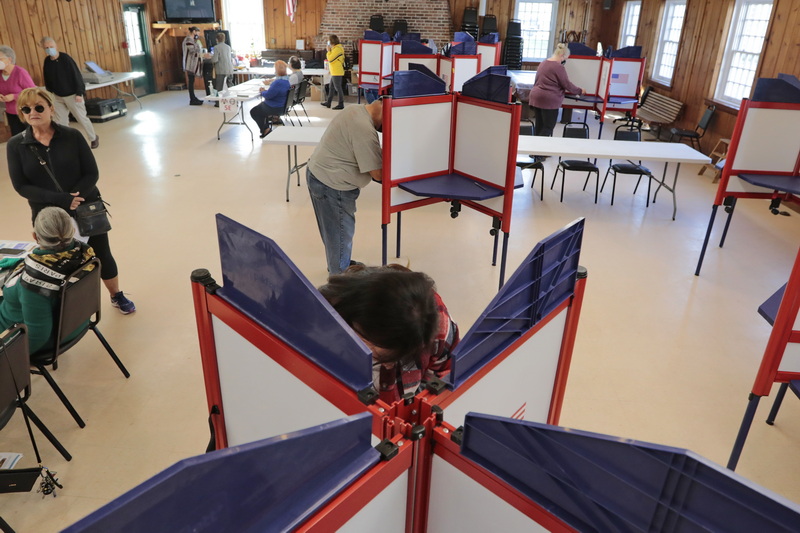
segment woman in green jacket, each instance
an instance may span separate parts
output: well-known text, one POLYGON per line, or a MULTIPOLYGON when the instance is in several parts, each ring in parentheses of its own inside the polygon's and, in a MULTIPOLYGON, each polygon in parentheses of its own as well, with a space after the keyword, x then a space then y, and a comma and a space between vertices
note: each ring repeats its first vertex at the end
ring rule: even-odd
MULTIPOLYGON (((65 277, 95 256, 92 248, 74 239, 74 227, 68 214, 60 207, 46 207, 40 211, 35 220, 33 236, 38 245, 25 259, 4 259, 0 264, 0 268, 12 270, 3 287, 0 299, 0 332, 17 323, 25 323, 28 329, 30 354, 34 354, 41 349, 52 345, 55 339, 54 314, 58 301, 57 295, 61 284, 65 277)), ((83 326, 69 335, 65 340, 74 336, 82 330, 83 326)))

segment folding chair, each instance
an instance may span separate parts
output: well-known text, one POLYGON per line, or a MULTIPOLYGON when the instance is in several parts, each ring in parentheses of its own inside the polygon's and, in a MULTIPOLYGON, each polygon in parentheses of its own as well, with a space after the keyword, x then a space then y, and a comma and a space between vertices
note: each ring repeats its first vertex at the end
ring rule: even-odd
POLYGON ((295 114, 301 127, 302 127, 301 119, 296 110, 296 106, 300 106, 304 113, 310 125, 311 122, 309 116, 308 116, 303 104, 308 90, 309 81, 305 79, 298 84, 293 103, 292 104, 291 109, 295 114))
POLYGON ((66 460, 69 461, 73 458, 27 404, 31 394, 31 380, 27 329, 25 325, 18 324, 0 333, 0 431, 10 421, 17 408, 21 409, 66 460))
MULTIPOLYGON (((599 188, 599 169, 595 164, 588 160, 562 160, 559 157, 559 161, 551 186, 552 190, 560 170, 562 175, 560 201, 563 202, 563 198, 565 175, 566 171, 588 172, 583 188, 584 192, 585 191, 590 175, 595 172, 596 178, 595 203, 597 203, 599 188)), ((579 138, 588 139, 590 134, 588 124, 577 122, 571 122, 564 125, 563 134, 562 136, 566 138, 579 138)))
POLYGON ((131 376, 114 351, 101 333, 98 327, 101 317, 100 260, 93 258, 63 280, 59 293, 59 307, 55 322, 56 339, 53 347, 47 347, 31 355, 31 366, 35 368, 31 373, 43 376, 80 427, 86 427, 84 422, 46 368, 51 365, 53 371, 57 370, 59 357, 78 343, 89 330, 93 331, 103 346, 126 378, 131 376), (89 271, 85 270, 90 266, 94 267, 89 271))
MULTIPOLYGON (((624 122, 623 126, 642 128, 643 120, 633 117, 631 111, 626 111, 625 116, 620 118, 614 119, 614 123, 620 122, 620 121, 624 122)), ((637 107, 641 107, 645 102, 647 97, 652 89, 653 87, 649 86, 645 88, 640 97, 637 107)))
POLYGON ((517 154, 516 165, 522 170, 529 169, 533 170, 533 175, 531 183, 531 188, 533 188, 538 174, 541 170, 540 189, 540 200, 543 200, 544 180, 544 166, 541 160, 538 159, 539 156, 522 154, 517 154))
POLYGON ((716 109, 716 105, 712 105, 707 108, 694 130, 687 130, 676 128, 671 128, 669 142, 673 142, 673 138, 677 136, 677 142, 681 142, 684 138, 688 138, 693 148, 697 142, 696 150, 701 151, 701 147, 700 140, 704 135, 715 113, 716 109))
MULTIPOLYGON (((610 206, 614 204, 615 187, 617 174, 638 175, 638 179, 634 191, 635 195, 641 180, 642 176, 647 175, 649 180, 653 176, 648 168, 641 165, 641 161, 637 163, 632 162, 612 164, 610 159, 608 169, 599 192, 602 192, 606 183, 609 173, 612 173, 612 193, 610 206)), ((641 141, 641 131, 639 128, 623 125, 616 128, 614 136, 614 140, 634 141, 638 142, 641 141)), ((648 186, 647 206, 649 206, 649 183, 648 186)))

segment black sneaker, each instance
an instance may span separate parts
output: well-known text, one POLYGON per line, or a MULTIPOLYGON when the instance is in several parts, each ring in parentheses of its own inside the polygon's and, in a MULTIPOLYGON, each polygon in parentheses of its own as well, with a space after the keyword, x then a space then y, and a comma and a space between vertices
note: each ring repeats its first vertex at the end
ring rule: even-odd
POLYGON ((199 99, 194 99, 196 100, 190 100, 190 101, 189 105, 196 106, 202 105, 203 103, 203 101, 199 99))
POLYGON ((331 104, 327 102, 321 102, 320 105, 322 105, 322 106, 330 108, 331 106, 331 104))
POLYGON ((344 108, 344 105, 342 104, 340 104, 336 106, 331 108, 332 109, 336 110, 340 110, 344 108))
POLYGON ((112 306, 118 309, 122 314, 126 315, 135 312, 136 310, 134 303, 130 300, 120 291, 112 296, 111 297, 111 302, 112 306))

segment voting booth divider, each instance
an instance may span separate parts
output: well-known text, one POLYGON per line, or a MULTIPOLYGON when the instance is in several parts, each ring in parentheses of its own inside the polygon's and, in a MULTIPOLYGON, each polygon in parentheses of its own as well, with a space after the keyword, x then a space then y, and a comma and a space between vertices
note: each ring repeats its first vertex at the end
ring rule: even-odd
POLYGON ((782 200, 800 204, 800 80, 794 76, 779 73, 778 78, 762 78, 756 81, 752 99, 743 99, 731 139, 720 179, 704 241, 694 275, 699 275, 713 227, 718 208, 722 205, 728 215, 718 247, 723 247, 738 199, 770 199, 769 209, 777 216, 782 200))
POLYGON ((776 399, 767 419, 768 424, 772 426, 790 383, 795 391, 800 390, 800 322, 797 315, 800 310, 800 251, 798 251, 788 282, 779 289, 758 308, 759 314, 773 326, 749 397, 747 407, 727 467, 734 470, 737 465, 761 397, 768 396, 774 383, 781 383, 776 399))
POLYGON ((539 243, 452 351, 453 365, 443 390, 439 383, 390 407, 363 393, 371 382, 372 354, 272 240, 222 215, 217 215, 223 283, 220 287, 203 268, 192 273, 192 285, 210 416, 216 435, 215 451, 179 462, 64 530, 69 533, 119 531, 270 532, 274 531, 345 532, 547 531, 742 530, 788 531, 799 522, 800 507, 686 451, 554 426, 563 394, 586 281, 586 271, 579 266, 584 220, 577 220, 539 243), (509 383, 503 375, 493 389, 463 408, 488 407, 489 414, 454 412, 468 391, 507 366, 523 380, 509 383), (546 390, 509 418, 509 407, 492 404, 492 397, 515 396, 521 388, 546 390), (316 409, 326 410, 323 401, 342 412, 308 427, 316 409), (273 366, 260 366, 255 359, 271 360, 273 366), (280 421, 271 412, 285 413, 280 421))
POLYGON ((365 89, 372 89, 384 93, 391 85, 391 77, 394 66, 394 55, 400 52, 401 43, 363 40, 359 40, 359 87, 365 89))
POLYGON ((582 95, 567 95, 562 107, 596 112, 599 116, 600 124, 599 139, 601 135, 606 112, 610 110, 627 111, 635 118, 638 105, 645 65, 645 58, 611 58, 591 56, 571 56, 564 65, 571 82, 584 90, 582 95))
POLYGON ((501 257, 500 286, 504 279, 514 188, 522 184, 521 174, 515 165, 521 108, 518 104, 497 103, 456 93, 434 96, 384 99, 383 110, 382 243, 382 258, 384 265, 387 260, 388 225, 393 214, 397 215, 396 256, 400 256, 401 212, 437 203, 450 202, 451 217, 456 218, 463 206, 492 217, 491 234, 494 238, 492 265, 496 264, 499 231, 504 235, 501 257))
POLYGON ((481 71, 491 66, 496 66, 501 64, 501 58, 502 42, 494 43, 483 43, 477 42, 477 53, 480 57, 480 69, 481 71))

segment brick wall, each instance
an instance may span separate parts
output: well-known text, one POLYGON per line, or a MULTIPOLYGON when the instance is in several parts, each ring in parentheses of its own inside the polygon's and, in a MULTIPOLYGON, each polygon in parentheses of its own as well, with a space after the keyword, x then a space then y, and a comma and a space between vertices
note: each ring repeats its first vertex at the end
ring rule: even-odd
POLYGON ((407 20, 409 33, 420 33, 423 39, 432 39, 440 49, 444 43, 451 41, 453 37, 452 19, 448 0, 328 0, 321 22, 320 33, 314 40, 315 50, 325 50, 328 34, 336 34, 349 55, 357 45, 358 40, 363 38, 364 31, 369 29, 370 17, 376 14, 383 15, 385 30, 390 33, 395 20, 407 20))

